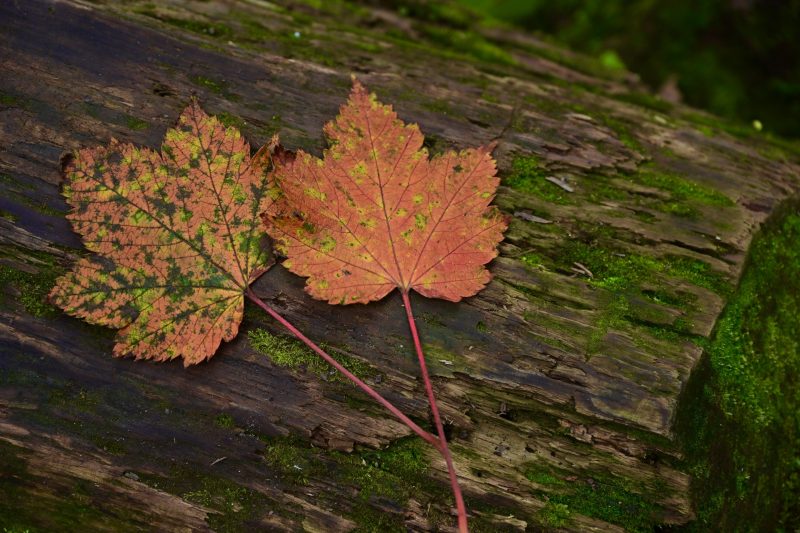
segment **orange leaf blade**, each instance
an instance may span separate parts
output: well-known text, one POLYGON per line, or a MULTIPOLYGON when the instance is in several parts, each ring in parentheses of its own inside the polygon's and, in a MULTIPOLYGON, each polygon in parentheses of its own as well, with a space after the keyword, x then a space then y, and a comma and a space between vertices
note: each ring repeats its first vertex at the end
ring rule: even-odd
POLYGON ((331 303, 365 303, 383 298, 396 287, 404 291, 415 290, 424 295, 456 301, 479 292, 491 278, 485 265, 497 255, 496 249, 507 223, 495 208, 489 206, 499 182, 490 148, 467 149, 429 159, 419 127, 401 122, 391 107, 380 103, 356 80, 350 97, 337 118, 324 127, 332 144, 321 160, 301 151, 293 161, 277 165, 274 173, 285 197, 265 213, 267 228, 278 249, 288 257, 284 265, 295 273, 307 278, 307 293, 331 303))
POLYGON ((108 146, 81 150, 67 167, 64 193, 72 209, 67 217, 93 256, 79 261, 70 272, 60 278, 50 296, 52 301, 69 313, 93 323, 119 328, 114 355, 160 360, 182 357, 186 366, 211 358, 222 341, 235 338, 243 313, 243 293, 247 286, 270 266, 272 260, 262 245, 264 234, 257 215, 271 204, 273 193, 264 168, 267 159, 250 160, 250 148, 235 128, 225 128, 216 118, 207 116, 194 101, 183 113, 176 128, 168 130, 161 153, 112 141, 108 146))

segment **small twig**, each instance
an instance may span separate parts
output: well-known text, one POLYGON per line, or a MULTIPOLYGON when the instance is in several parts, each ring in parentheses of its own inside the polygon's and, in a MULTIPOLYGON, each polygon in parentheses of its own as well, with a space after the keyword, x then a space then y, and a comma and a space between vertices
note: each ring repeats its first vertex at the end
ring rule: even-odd
POLYGON ((213 466, 227 459, 227 457, 220 457, 212 462, 211 464, 210 462, 210 466, 213 466))

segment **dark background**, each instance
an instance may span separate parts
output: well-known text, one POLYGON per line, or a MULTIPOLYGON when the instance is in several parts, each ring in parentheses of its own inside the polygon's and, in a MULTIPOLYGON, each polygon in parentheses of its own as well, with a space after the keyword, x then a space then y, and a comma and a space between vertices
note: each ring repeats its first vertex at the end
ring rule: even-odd
POLYGON ((718 115, 749 123, 758 120, 766 131, 795 139, 800 135, 800 0, 579 0, 458 0, 465 6, 484 16, 522 27, 599 58, 609 67, 628 68, 639 75, 649 86, 667 99, 678 97, 688 104, 706 109, 718 115))

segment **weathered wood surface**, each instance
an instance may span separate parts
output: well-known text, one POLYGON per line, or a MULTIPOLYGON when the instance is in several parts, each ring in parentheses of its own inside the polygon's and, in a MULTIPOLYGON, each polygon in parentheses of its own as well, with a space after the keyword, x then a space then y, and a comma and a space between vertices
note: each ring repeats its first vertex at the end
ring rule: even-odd
MULTIPOLYGON (((50 310, 31 313, 30 293, 84 252, 64 217, 59 160, 66 151, 116 138, 155 147, 193 93, 209 111, 236 121, 254 146, 277 130, 288 147, 322 150, 321 128, 346 97, 352 72, 408 121, 419 122, 434 151, 498 141, 496 153, 503 178, 519 173, 520 158, 536 155, 548 176, 567 182, 573 193, 555 186, 538 195, 503 186, 495 202, 514 218, 499 258, 491 266, 496 278, 480 295, 459 304, 414 299, 445 417, 450 421, 457 465, 480 528, 532 531, 552 524, 543 513, 549 494, 569 493, 574 487, 607 483, 641 495, 654 522, 681 524, 691 519, 688 484, 670 429, 681 390, 724 303, 726 284, 735 283, 752 233, 780 200, 797 189, 798 158, 760 136, 734 138, 703 114, 678 106, 643 107, 642 89, 632 75, 577 70, 585 60, 515 32, 484 30, 486 49, 460 45, 455 29, 449 45, 436 42, 410 18, 373 6, 316 6, 286 2, 143 2, 11 1, 0 3, 0 242, 5 286, 0 318, 0 473, 0 521, 27 520, 31 529, 161 530, 256 529, 296 531, 369 529, 354 509, 364 483, 336 477, 335 449, 354 454, 388 445, 409 432, 347 386, 306 372, 274 366, 241 335, 208 363, 185 370, 180 363, 150 364, 110 358, 112 335, 50 310), (264 450, 287 434, 324 466, 300 478, 289 476, 264 450), (575 249, 603 250, 610 262, 640 261, 635 279, 614 281, 614 269, 599 275, 575 258, 575 249), (213 476, 233 498, 223 516, 250 513, 238 522, 214 522, 221 502, 204 483, 213 476), (644 173, 676 175, 703 188, 679 192, 665 181, 640 179, 644 173), (175 479, 185 471, 202 473, 205 481, 175 479), (702 197, 709 189, 730 199, 730 204, 702 197), (47 509, 59 509, 61 518, 47 517, 47 509), (260 502, 251 510, 236 499, 260 502)), ((415 418, 426 420, 427 412, 398 295, 369 306, 334 308, 303 296, 302 281, 276 266, 254 288, 310 336, 370 365, 375 386, 415 418)), ((417 530, 447 528, 446 471, 434 453, 428 453, 434 497, 424 487, 416 497, 399 501, 365 497, 368 506, 417 530)), ((612 531, 619 526, 574 511, 563 529, 612 531)), ((249 312, 243 331, 259 327, 283 333, 257 312, 249 312)))

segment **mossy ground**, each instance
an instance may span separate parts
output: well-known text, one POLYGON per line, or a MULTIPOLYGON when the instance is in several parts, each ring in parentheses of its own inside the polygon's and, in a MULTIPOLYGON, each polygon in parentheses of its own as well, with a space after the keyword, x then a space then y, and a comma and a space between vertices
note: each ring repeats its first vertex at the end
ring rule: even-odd
POLYGON ((682 396, 676 428, 686 451, 686 466, 694 477, 692 491, 698 519, 687 529, 691 531, 793 531, 800 526, 800 390, 797 383, 800 370, 800 202, 796 201, 772 217, 753 242, 739 287, 717 325, 714 337, 682 396))

